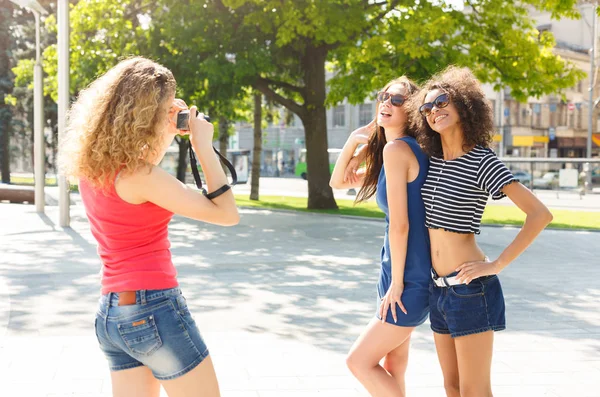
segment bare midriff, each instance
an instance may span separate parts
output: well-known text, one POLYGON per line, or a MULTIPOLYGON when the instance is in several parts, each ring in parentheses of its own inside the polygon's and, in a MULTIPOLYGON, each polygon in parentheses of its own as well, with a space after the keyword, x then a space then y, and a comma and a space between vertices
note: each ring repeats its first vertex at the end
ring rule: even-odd
POLYGON ((466 262, 477 261, 481 261, 485 259, 485 254, 477 244, 475 238, 475 234, 464 234, 451 232, 440 229, 429 229, 431 248, 431 252, 432 264, 438 276, 445 276, 455 271, 457 267, 466 262))

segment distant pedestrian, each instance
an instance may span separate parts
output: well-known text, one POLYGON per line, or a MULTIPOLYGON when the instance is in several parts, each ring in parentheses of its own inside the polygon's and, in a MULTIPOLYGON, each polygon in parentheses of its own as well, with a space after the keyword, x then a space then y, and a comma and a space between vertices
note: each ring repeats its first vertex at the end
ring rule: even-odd
POLYGON ((527 248, 552 219, 551 213, 531 192, 519 183, 489 147, 495 130, 492 109, 479 83, 467 68, 450 67, 433 77, 412 100, 418 102, 411 109, 422 147, 431 157, 427 179, 422 189, 431 244, 432 274, 430 304, 430 319, 448 397, 492 397, 490 378, 494 331, 505 330, 505 304, 498 274, 527 248), (475 235, 480 233, 480 222, 489 195, 495 200, 508 196, 527 216, 521 231, 496 260, 490 261, 476 242, 475 235))
POLYGON ((178 112, 188 108, 183 101, 175 98, 176 83, 171 71, 149 60, 137 57, 122 61, 81 92, 71 111, 67 140, 62 151, 67 173, 79 178, 79 188, 102 263, 102 293, 96 317, 95 330, 99 344, 110 365, 113 396, 159 397, 161 383, 170 397, 199 396, 219 396, 219 388, 207 346, 201 336, 180 290, 171 256, 167 227, 174 213, 214 224, 231 225, 238 223, 239 215, 224 172, 212 149, 213 125, 196 116, 195 106, 190 109, 189 132, 191 144, 202 166, 209 194, 205 196, 183 184, 158 166, 176 135, 185 133, 176 128, 175 120, 178 112))
POLYGON ((336 163, 330 183, 333 188, 340 189, 360 188, 356 201, 363 201, 375 195, 378 205, 386 215, 386 231, 380 258, 381 264, 380 277, 377 285, 378 303, 375 316, 351 349, 346 364, 356 377, 373 396, 405 396, 405 374, 407 366, 411 331, 426 320, 429 311, 428 302, 428 290, 431 267, 429 239, 425 223, 425 209, 420 193, 430 162, 415 140, 415 131, 409 127, 409 111, 406 107, 408 98, 418 90, 417 86, 404 76, 388 83, 377 96, 377 116, 369 125, 359 128, 351 133, 336 163), (359 144, 366 144, 356 158, 352 158, 359 144), (366 158, 366 169, 354 170, 366 158), (379 364, 382 357, 384 361, 383 367, 379 364))

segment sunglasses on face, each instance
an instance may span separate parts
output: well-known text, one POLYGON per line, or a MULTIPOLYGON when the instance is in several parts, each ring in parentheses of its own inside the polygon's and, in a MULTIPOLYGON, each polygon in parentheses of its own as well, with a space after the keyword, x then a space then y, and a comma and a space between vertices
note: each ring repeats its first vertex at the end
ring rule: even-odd
POLYGON ((420 114, 424 117, 428 117, 432 111, 434 106, 440 109, 447 107, 450 101, 448 93, 443 93, 436 98, 431 102, 425 103, 419 107, 420 114))
POLYGON ((391 94, 387 92, 378 92, 377 95, 377 100, 382 103, 388 100, 389 99, 391 99, 391 104, 396 107, 402 106, 406 100, 407 98, 404 96, 400 94, 391 94))

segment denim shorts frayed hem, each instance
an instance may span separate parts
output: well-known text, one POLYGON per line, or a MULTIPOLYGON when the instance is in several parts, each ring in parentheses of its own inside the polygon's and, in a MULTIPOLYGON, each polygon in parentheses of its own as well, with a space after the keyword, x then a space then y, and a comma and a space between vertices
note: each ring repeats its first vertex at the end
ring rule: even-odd
POLYGON ((142 366, 143 366, 143 364, 138 362, 139 363, 133 363, 121 365, 113 366, 109 366, 109 370, 112 372, 115 372, 129 369, 136 368, 142 366))
POLYGON ((493 331, 495 332, 504 330, 507 328, 501 325, 499 326, 490 326, 484 327, 477 329, 471 330, 452 333, 448 330, 442 330, 431 327, 432 331, 439 334, 449 335, 453 338, 487 332, 488 331, 493 331))
POLYGON ((159 376, 155 375, 154 377, 158 380, 171 380, 180 377, 184 375, 192 370, 204 361, 209 355, 209 351, 207 349, 198 359, 193 362, 187 367, 181 370, 174 374, 166 376, 159 376))

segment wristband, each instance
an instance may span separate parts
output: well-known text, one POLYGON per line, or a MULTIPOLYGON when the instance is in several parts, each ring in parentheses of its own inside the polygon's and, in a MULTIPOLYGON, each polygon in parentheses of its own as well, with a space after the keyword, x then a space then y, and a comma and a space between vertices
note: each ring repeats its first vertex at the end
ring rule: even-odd
POLYGON ((207 193, 205 189, 202 189, 203 194, 209 199, 211 200, 221 195, 231 189, 231 186, 227 184, 224 185, 211 193, 207 193))

